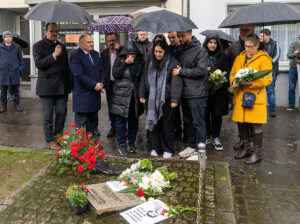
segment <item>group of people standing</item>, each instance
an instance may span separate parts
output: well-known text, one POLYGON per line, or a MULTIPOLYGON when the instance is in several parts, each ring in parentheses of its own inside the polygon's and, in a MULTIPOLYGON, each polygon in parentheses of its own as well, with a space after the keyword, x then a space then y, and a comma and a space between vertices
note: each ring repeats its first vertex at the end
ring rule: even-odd
MULTIPOLYGON (((146 31, 139 31, 136 40, 129 41, 122 47, 118 42, 118 35, 114 33, 107 34, 108 48, 102 52, 101 56, 94 50, 92 37, 86 33, 81 35, 79 41, 80 47, 71 53, 68 59, 64 45, 57 40, 59 30, 56 24, 51 23, 46 25, 45 38, 34 45, 33 52, 36 66, 39 72, 37 87, 37 94, 40 98, 42 108, 44 132, 49 148, 58 150, 59 146, 54 141, 54 135, 62 132, 66 115, 68 94, 73 90, 73 110, 75 114, 76 129, 85 127, 87 132, 96 133, 98 129, 98 111, 101 107, 101 92, 106 91, 107 100, 111 125, 107 137, 116 136, 119 152, 123 156, 137 151, 135 143, 138 130, 139 115, 146 113, 146 123, 147 135, 151 148, 151 156, 157 157, 162 151, 164 158, 171 158, 175 152, 175 138, 183 133, 183 139, 187 144, 187 148, 180 152, 178 156, 193 160, 198 160, 198 149, 205 148, 207 144, 212 142, 216 150, 222 150, 223 146, 219 139, 222 123, 222 116, 228 113, 228 87, 235 84, 233 76, 240 68, 250 67, 257 70, 272 69, 272 60, 268 54, 258 49, 259 45, 259 38, 254 34, 254 27, 250 25, 242 25, 240 31, 240 40, 232 44, 229 48, 225 48, 216 34, 208 35, 202 47, 199 41, 192 34, 192 30, 168 33, 169 46, 163 35, 156 35, 152 43, 148 39, 146 31), (210 91, 208 83, 209 72, 213 72, 218 69, 226 72, 230 81, 222 86, 214 87, 216 91, 210 91), (56 114, 54 123, 53 116, 54 109, 56 114), (183 119, 183 127, 180 126, 183 119)), ((236 155, 236 160, 250 155, 250 142, 254 140, 254 147, 255 153, 251 153, 251 163, 259 162, 262 139, 262 131, 261 124, 266 122, 266 94, 265 87, 273 81, 271 73, 267 77, 251 82, 241 83, 241 87, 234 97, 234 105, 233 120, 238 122, 240 141, 234 146, 241 151, 236 155), (241 101, 243 91, 251 91, 257 95, 257 99, 252 110, 242 108, 241 101), (261 115, 261 119, 256 118, 261 115)))

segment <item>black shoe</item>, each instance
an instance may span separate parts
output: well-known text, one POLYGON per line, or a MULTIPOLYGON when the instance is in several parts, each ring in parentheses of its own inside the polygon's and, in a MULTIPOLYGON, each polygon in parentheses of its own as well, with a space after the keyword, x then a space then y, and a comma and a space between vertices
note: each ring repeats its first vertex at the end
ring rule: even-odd
POLYGON ((127 145, 124 143, 123 143, 119 145, 119 152, 122 156, 126 156, 128 153, 127 149, 127 145))
POLYGON ((133 143, 129 143, 129 152, 132 153, 136 153, 136 149, 137 151, 135 144, 133 143))
POLYGON ((110 129, 107 135, 107 138, 112 137, 116 136, 115 135, 115 129, 114 128, 110 128, 110 129))
POLYGON ((272 110, 270 110, 270 116, 272 117, 276 117, 276 112, 272 110))
POLYGON ((96 129, 94 132, 95 137, 96 136, 100 136, 100 132, 99 129, 96 129))

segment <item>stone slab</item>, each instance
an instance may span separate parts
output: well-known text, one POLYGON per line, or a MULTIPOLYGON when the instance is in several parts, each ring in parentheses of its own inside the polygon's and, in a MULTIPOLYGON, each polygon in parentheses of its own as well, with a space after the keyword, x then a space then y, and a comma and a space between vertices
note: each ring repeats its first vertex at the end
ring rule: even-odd
POLYGON ((91 209, 97 217, 102 216, 109 213, 110 214, 122 211, 122 210, 130 208, 138 205, 144 202, 141 200, 136 196, 132 193, 127 193, 113 192, 110 188, 106 183, 100 183, 98 184, 87 185, 90 191, 88 197, 88 199, 90 203, 90 207, 91 209))

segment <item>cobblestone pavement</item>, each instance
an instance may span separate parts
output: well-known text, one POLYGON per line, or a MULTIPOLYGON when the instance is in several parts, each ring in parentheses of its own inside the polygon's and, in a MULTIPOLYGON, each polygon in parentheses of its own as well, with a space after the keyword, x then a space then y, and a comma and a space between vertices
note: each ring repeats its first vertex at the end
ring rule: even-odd
MULTIPOLYGON (((263 163, 250 166, 243 165, 243 161, 236 161, 233 159, 234 153, 232 147, 237 139, 237 131, 236 124, 231 121, 230 115, 224 117, 222 130, 220 138, 224 146, 224 150, 219 152, 213 149, 213 145, 208 145, 207 150, 208 160, 213 161, 221 161, 229 163, 229 171, 231 175, 234 194, 234 213, 238 223, 249 223, 262 224, 285 223, 289 224, 300 223, 300 188, 299 190, 300 170, 299 166, 300 160, 300 132, 298 131, 300 127, 300 111, 294 111, 290 112, 283 109, 278 109, 276 118, 268 118, 268 124, 264 126, 263 163)), ((39 101, 31 99, 22 99, 21 103, 25 111, 22 113, 13 112, 12 105, 9 105, 8 112, 0 115, 0 145, 5 146, 13 146, 31 148, 36 151, 45 150, 45 145, 41 121, 41 115, 39 101)), ((216 192, 216 188, 223 182, 217 182, 221 178, 217 178, 214 164, 212 168, 208 166, 205 185, 203 188, 204 192, 208 183, 213 183, 215 199, 213 199, 209 193, 207 198, 204 194, 203 205, 205 202, 208 206, 202 208, 202 212, 201 221, 205 223, 225 223, 219 220, 219 216, 227 212, 226 209, 218 210, 218 206, 216 192), (216 202, 210 216, 205 209, 214 206, 208 202, 212 202, 216 202)), ((114 138, 107 139, 105 136, 109 128, 109 124, 106 104, 102 104, 102 109, 99 113, 99 125, 101 133, 100 141, 103 143, 105 149, 109 155, 118 155, 116 143, 114 138)), ((129 157, 148 157, 150 150, 147 143, 144 127, 144 119, 142 116, 139 123, 140 129, 137 140, 139 152, 129 157)), ((71 108, 70 102, 66 126, 73 122, 74 118, 71 108)), ((176 144, 176 151, 179 152, 186 146, 179 141, 176 144)), ((175 161, 171 160, 175 164, 178 158, 175 156, 175 161)))

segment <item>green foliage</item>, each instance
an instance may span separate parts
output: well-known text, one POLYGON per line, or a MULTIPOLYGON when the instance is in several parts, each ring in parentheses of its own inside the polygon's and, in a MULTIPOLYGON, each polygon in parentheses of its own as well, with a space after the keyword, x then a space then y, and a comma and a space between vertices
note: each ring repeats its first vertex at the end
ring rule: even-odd
POLYGON ((88 189, 83 184, 80 188, 78 185, 72 185, 68 187, 66 194, 67 199, 68 199, 73 206, 79 206, 83 207, 83 206, 88 200, 88 189))

